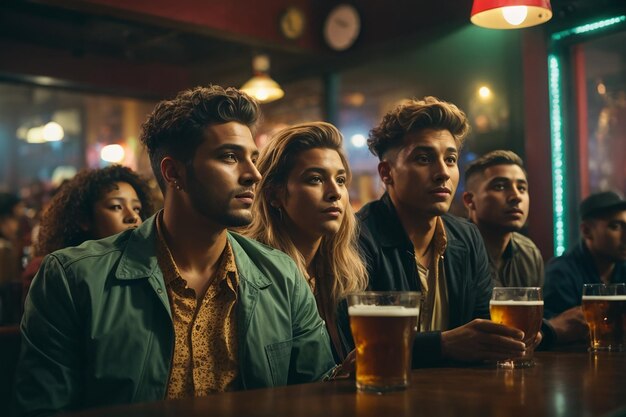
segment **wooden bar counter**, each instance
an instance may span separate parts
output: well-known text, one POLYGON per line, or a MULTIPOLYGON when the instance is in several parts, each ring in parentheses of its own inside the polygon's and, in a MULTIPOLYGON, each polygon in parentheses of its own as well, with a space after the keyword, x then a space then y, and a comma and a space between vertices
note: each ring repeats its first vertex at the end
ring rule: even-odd
POLYGON ((124 416, 186 416, 219 417, 294 416, 348 417, 352 416, 393 417, 400 416, 529 417, 626 416, 626 353, 612 353, 594 354, 579 352, 536 352, 536 367, 530 369, 504 370, 488 366, 435 368, 414 370, 409 390, 381 395, 356 393, 354 381, 346 380, 219 394, 197 399, 176 400, 88 410, 72 415, 85 417, 124 416))

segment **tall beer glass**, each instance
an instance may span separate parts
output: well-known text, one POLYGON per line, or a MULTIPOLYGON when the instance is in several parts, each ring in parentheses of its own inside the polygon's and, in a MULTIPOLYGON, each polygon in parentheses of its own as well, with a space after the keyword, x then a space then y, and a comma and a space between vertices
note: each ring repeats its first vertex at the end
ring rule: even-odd
POLYGON ((490 312, 492 321, 501 324, 518 329, 524 332, 524 342, 527 348, 524 357, 497 362, 497 367, 508 368, 527 368, 533 366, 534 342, 541 327, 543 315, 543 302, 541 288, 537 287, 494 287, 490 304, 490 312))
POLYGON ((409 385, 413 342, 417 329, 421 300, 421 292, 361 292, 348 295, 348 300, 351 329, 357 350, 356 365, 356 383, 358 391, 383 392, 404 389, 409 385))
POLYGON ((607 351, 624 351, 626 348, 626 284, 586 284, 583 286, 582 307, 590 332, 590 352, 607 351))

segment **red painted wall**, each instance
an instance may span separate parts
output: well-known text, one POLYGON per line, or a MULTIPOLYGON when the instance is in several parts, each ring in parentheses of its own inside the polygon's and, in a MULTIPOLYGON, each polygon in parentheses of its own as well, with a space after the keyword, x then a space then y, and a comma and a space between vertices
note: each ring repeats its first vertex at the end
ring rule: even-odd
POLYGON ((73 56, 67 51, 35 46, 31 44, 0 40, 0 72, 28 77, 34 77, 43 76, 53 78, 57 81, 64 82, 77 86, 86 86, 92 89, 107 90, 119 93, 132 95, 136 94, 143 95, 148 94, 156 98, 167 97, 189 86, 191 77, 187 69, 177 66, 153 63, 149 64, 135 63, 95 56, 91 56, 87 59, 73 56))
POLYGON ((262 42, 306 49, 319 49, 321 45, 321 19, 319 8, 315 8, 312 0, 224 0, 220 1, 210 0, 89 0, 43 0, 42 3, 62 6, 91 11, 95 10, 121 18, 146 20, 155 19, 161 24, 168 21, 175 26, 187 25, 186 29, 208 32, 223 38, 251 42, 262 42), (279 28, 279 19, 282 13, 289 6, 296 6, 304 12, 307 20, 307 26, 304 34, 300 39, 293 41, 285 39, 281 34, 279 28))
POLYGON ((525 29, 523 40, 524 105, 526 134, 525 141, 526 164, 530 186, 531 204, 529 219, 529 235, 541 251, 545 260, 553 257, 552 177, 548 85, 548 69, 546 36, 542 28, 525 29))

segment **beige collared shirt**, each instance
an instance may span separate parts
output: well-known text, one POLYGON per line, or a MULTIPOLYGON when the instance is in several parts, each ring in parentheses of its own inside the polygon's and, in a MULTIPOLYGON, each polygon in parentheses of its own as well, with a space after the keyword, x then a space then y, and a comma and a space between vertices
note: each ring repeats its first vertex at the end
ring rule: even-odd
POLYGON ((199 301, 195 291, 187 286, 186 280, 182 277, 163 236, 161 212, 156 221, 158 233, 157 256, 159 266, 163 272, 172 314, 175 336, 174 350, 167 390, 167 398, 185 398, 236 389, 238 372, 236 307, 237 301, 238 275, 233 252, 228 241, 219 261, 219 265, 203 298, 199 301))
POLYGON ((447 239, 442 219, 438 217, 432 243, 432 248, 433 252, 428 266, 422 265, 416 255, 416 262, 422 290, 423 301, 420 314, 420 332, 424 331, 447 330, 449 321, 449 307, 447 287, 443 265, 443 256, 445 252, 447 244, 447 239))

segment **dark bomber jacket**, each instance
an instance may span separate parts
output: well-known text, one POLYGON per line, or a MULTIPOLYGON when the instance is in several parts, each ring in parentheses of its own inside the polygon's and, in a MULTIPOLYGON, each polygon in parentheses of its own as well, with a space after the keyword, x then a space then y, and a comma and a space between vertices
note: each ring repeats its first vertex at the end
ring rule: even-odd
MULTIPOLYGON (((583 288, 584 284, 602 283, 599 273, 596 267, 591 252, 581 240, 577 245, 561 256, 551 259, 546 268, 544 292, 544 317, 551 318, 570 308, 581 305, 583 288)), ((626 283, 626 261, 616 262, 611 278, 609 283, 626 283)))
MULTIPOLYGON (((458 327, 476 318, 489 318, 489 302, 492 290, 492 284, 487 253, 477 228, 468 221, 445 213, 442 217, 447 237, 447 245, 443 261, 444 274, 447 284, 449 304, 449 329, 458 327)), ((359 244, 367 266, 370 290, 382 291, 394 290, 401 291, 422 291, 416 264, 413 245, 403 228, 389 195, 385 193, 379 200, 367 204, 356 214, 361 222, 359 244)), ((413 360, 413 367, 433 366, 441 362, 441 332, 426 332, 417 334, 414 345, 413 360)))

